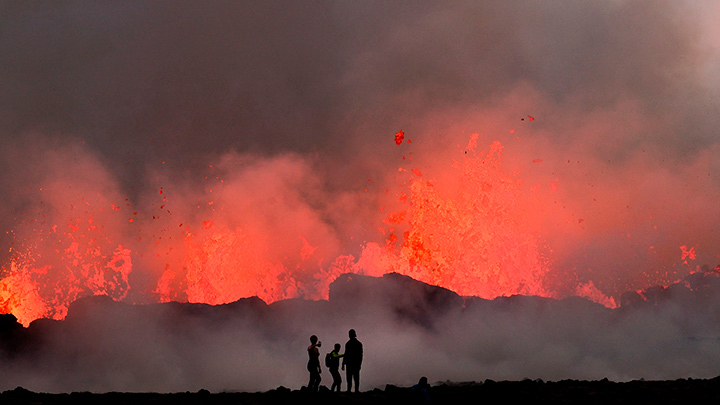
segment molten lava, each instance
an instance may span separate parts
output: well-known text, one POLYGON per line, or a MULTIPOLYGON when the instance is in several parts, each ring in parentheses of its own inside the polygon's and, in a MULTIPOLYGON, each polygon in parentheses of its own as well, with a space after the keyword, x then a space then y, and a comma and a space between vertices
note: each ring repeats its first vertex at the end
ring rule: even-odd
POLYGON ((504 173, 501 168, 502 145, 496 140, 487 152, 476 153, 477 133, 470 140, 465 158, 454 166, 455 174, 462 180, 458 188, 447 194, 440 193, 430 181, 424 180, 419 170, 413 170, 414 177, 409 184, 410 194, 400 194, 400 200, 406 204, 406 210, 388 215, 386 223, 394 227, 405 227, 401 243, 398 247, 399 238, 392 232, 383 247, 375 242, 367 245, 358 263, 359 268, 372 275, 379 275, 392 271, 410 276, 418 280, 450 289, 461 295, 489 298, 514 294, 551 295, 543 282, 548 269, 548 261, 540 252, 537 237, 530 232, 525 223, 525 213, 516 204, 522 181, 504 173))
MULTIPOLYGON (((18 221, 9 258, 0 271, 0 313, 12 313, 25 325, 38 318, 64 319, 70 304, 79 297, 100 294, 133 303, 180 301, 221 304, 256 295, 268 303, 288 298, 327 299, 329 284, 341 273, 353 272, 376 276, 395 271, 428 283, 448 288, 462 295, 489 298, 514 294, 561 296, 548 281, 552 269, 550 255, 536 231, 529 225, 527 207, 519 204, 520 197, 527 191, 517 173, 504 173, 501 160, 503 145, 494 141, 485 152, 477 150, 478 134, 473 135, 455 163, 448 163, 439 181, 431 167, 400 167, 395 175, 404 177, 397 186, 378 186, 376 201, 393 208, 379 224, 367 224, 368 229, 380 228, 377 241, 366 242, 358 258, 342 253, 336 234, 321 211, 302 201, 305 190, 323 182, 296 173, 306 170, 298 158, 277 158, 271 163, 278 171, 269 170, 270 163, 241 158, 243 174, 233 182, 216 177, 214 184, 196 199, 182 197, 188 191, 167 183, 143 202, 146 209, 132 208, 130 200, 109 202, 101 193, 91 201, 85 196, 71 196, 53 212, 23 213, 18 221), (237 198, 252 195, 248 203, 237 198), (288 183, 296 193, 287 195, 288 183)), ((575 293, 612 307, 615 301, 603 295, 591 281, 578 284, 575 293)), ((694 259, 694 249, 683 247, 683 259, 694 259)), ((403 146, 404 132, 395 134, 396 143, 403 146)), ((232 165, 228 173, 241 170, 232 165)), ((403 157, 403 164, 415 164, 403 157)))
POLYGON ((404 137, 404 132, 402 131, 400 131, 395 134, 395 141, 397 145, 401 145, 403 141, 404 137))
POLYGON ((35 228, 31 230, 32 240, 23 242, 23 247, 12 251, 13 255, 8 265, 3 265, 0 282, 0 312, 14 314, 25 326, 35 319, 42 318, 63 319, 67 313, 68 305, 80 297, 90 295, 107 295, 116 300, 124 300, 130 288, 129 279, 132 268, 132 252, 106 236, 102 230, 103 226, 94 225, 93 216, 86 211, 77 218, 73 218, 63 228, 53 224, 49 229, 35 228))

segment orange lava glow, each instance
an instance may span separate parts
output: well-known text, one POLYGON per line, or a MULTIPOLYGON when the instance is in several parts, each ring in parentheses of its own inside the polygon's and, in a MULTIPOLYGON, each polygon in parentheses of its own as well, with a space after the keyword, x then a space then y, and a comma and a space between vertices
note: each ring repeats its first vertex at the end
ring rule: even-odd
MULTIPOLYGON (((358 258, 342 252, 334 232, 319 212, 299 202, 299 196, 283 194, 288 183, 295 184, 293 190, 304 190, 314 182, 297 174, 303 166, 292 159, 277 158, 272 164, 283 168, 284 178, 276 180, 262 163, 234 181, 215 177, 216 182, 195 200, 177 198, 188 194, 168 185, 154 189, 142 208, 131 207, 131 198, 97 196, 93 201, 81 197, 82 211, 71 204, 68 212, 55 212, 52 220, 43 214, 20 214, 8 262, 2 264, 0 275, 0 313, 12 313, 26 326, 37 318, 64 319, 73 300, 90 295, 108 295, 115 300, 136 303, 176 301, 221 304, 256 295, 268 303, 288 298, 327 299, 329 285, 338 275, 349 272, 378 276, 392 271, 469 296, 488 298, 518 294, 557 296, 547 282, 552 263, 539 238, 528 224, 526 211, 517 201, 524 188, 518 173, 504 173, 501 160, 503 147, 497 140, 485 151, 478 151, 478 135, 474 133, 460 157, 444 173, 442 179, 451 178, 452 185, 440 185, 427 167, 400 167, 393 176, 405 176, 395 188, 378 186, 376 199, 396 208, 385 214, 382 223, 367 224, 368 229, 379 229, 378 241, 364 241, 358 258), (253 195, 253 202, 243 203, 237 196, 253 195)), ((614 303, 590 282, 579 286, 577 293, 612 307, 614 303)), ((693 258, 693 249, 683 247, 683 257, 693 258)), ((402 144, 403 132, 396 133, 396 143, 402 144)), ((402 164, 415 164, 403 157, 402 164)))
POLYGON ((69 304, 80 297, 90 295, 107 295, 116 300, 124 300, 130 288, 129 279, 132 268, 132 251, 106 237, 102 231, 103 227, 94 225, 93 217, 85 212, 85 218, 73 218, 63 228, 53 224, 49 229, 35 228, 33 243, 26 243, 22 250, 15 251, 8 265, 2 267, 0 283, 0 312, 14 314, 20 322, 27 326, 32 320, 40 318, 62 319, 66 316, 69 304))
POLYGON ((513 294, 552 295, 543 283, 549 264, 541 253, 537 239, 526 227, 523 210, 515 204, 522 184, 520 179, 504 173, 501 168, 502 145, 496 140, 486 152, 476 152, 477 133, 468 144, 466 157, 460 162, 456 162, 454 169, 457 177, 463 180, 458 188, 447 194, 439 192, 432 182, 424 179, 419 170, 413 170, 414 178, 410 181, 408 194, 402 194, 398 197, 405 205, 405 210, 388 215, 386 223, 395 227, 406 227, 401 239, 392 232, 384 245, 373 243, 367 245, 358 264, 367 274, 378 275, 391 271, 407 275, 419 280, 453 290, 461 295, 488 298, 513 294))
POLYGON ((160 279, 156 292, 162 302, 181 300, 185 297, 188 302, 213 304, 211 305, 230 303, 242 298, 257 296, 267 302, 272 302, 288 298, 302 297, 310 299, 318 299, 327 298, 327 291, 331 282, 339 275, 350 270, 347 266, 343 266, 341 257, 325 269, 312 264, 315 248, 303 239, 304 245, 300 252, 302 264, 289 269, 285 262, 268 260, 267 250, 272 247, 260 236, 241 229, 231 231, 224 231, 201 235, 188 235, 184 240, 184 248, 185 254, 181 265, 182 269, 177 271, 167 268, 160 279))

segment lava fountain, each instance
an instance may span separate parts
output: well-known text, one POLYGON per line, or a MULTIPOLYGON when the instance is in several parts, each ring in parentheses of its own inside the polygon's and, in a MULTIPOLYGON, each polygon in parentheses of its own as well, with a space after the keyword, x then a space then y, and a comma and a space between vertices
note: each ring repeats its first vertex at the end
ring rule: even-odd
POLYGON ((460 181, 455 189, 445 194, 436 189, 432 180, 423 179, 422 170, 412 170, 407 192, 401 192, 399 198, 406 209, 389 214, 385 221, 389 234, 385 244, 371 243, 366 246, 357 266, 372 275, 381 275, 389 271, 401 273, 422 281, 450 289, 461 295, 489 298, 505 295, 520 294, 549 296, 554 294, 544 285, 544 279, 549 269, 549 259, 541 253, 537 236, 527 226, 524 211, 515 203, 522 189, 522 181, 515 176, 504 173, 501 166, 502 144, 495 140, 487 151, 477 152, 478 134, 474 134, 467 145, 463 160, 454 162, 453 171, 460 181), (398 231, 402 229, 402 236, 398 240, 398 231))
MULTIPOLYGON (((552 254, 538 231, 528 221, 528 207, 518 202, 527 190, 518 172, 506 173, 502 165, 503 144, 495 140, 484 150, 478 149, 478 134, 474 134, 456 160, 448 163, 439 181, 407 159, 395 174, 397 183, 375 197, 382 207, 382 222, 368 225, 379 230, 377 240, 360 244, 357 257, 343 250, 336 231, 326 217, 329 208, 321 202, 339 197, 323 190, 323 180, 301 156, 287 155, 265 159, 231 154, 212 168, 216 176, 206 176, 202 190, 173 180, 173 176, 157 176, 154 192, 139 198, 113 191, 101 169, 82 173, 100 173, 83 192, 65 193, 77 176, 53 177, 51 167, 44 181, 55 185, 44 190, 49 200, 18 213, 9 254, 0 274, 0 312, 13 314, 25 325, 38 318, 64 319, 70 303, 82 296, 107 294, 114 299, 132 303, 177 301, 222 304, 255 295, 269 303, 287 298, 326 299, 329 284, 341 273, 350 272, 376 276, 391 272, 405 274, 423 282, 448 288, 464 296, 494 297, 518 294, 556 297, 568 294, 549 283, 553 270, 552 254)), ((612 307, 616 304, 590 283, 580 284, 572 292, 612 307)), ((402 131, 395 134, 395 143, 401 147, 410 142, 402 131)))

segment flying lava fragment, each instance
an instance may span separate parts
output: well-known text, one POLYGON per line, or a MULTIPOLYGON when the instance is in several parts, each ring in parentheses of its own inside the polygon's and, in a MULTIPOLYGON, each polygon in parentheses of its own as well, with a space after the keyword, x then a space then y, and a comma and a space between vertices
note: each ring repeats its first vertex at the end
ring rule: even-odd
POLYGON ((397 145, 401 145, 403 141, 404 137, 404 132, 401 130, 395 134, 395 141, 397 145))

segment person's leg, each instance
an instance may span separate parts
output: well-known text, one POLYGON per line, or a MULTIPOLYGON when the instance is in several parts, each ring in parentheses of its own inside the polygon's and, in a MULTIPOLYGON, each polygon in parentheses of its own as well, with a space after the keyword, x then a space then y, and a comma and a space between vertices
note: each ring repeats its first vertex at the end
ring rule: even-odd
POLYGON ((355 387, 355 392, 359 392, 359 376, 360 370, 358 369, 354 371, 355 387))
POLYGON ((336 386, 338 392, 340 391, 341 387, 342 380, 339 371, 335 369, 330 371, 332 372, 331 373, 333 378, 333 384, 330 391, 334 391, 336 386))
POLYGON ((317 392, 319 388, 319 386, 321 379, 320 374, 315 371, 316 372, 311 372, 310 381, 308 387, 311 392, 317 392))
POLYGON ((352 372, 350 368, 348 367, 346 370, 347 388, 347 392, 350 392, 352 388, 352 372))

